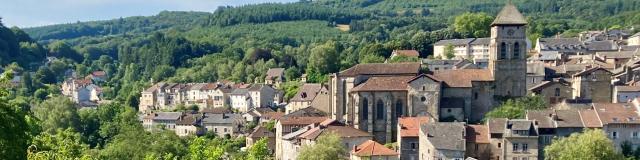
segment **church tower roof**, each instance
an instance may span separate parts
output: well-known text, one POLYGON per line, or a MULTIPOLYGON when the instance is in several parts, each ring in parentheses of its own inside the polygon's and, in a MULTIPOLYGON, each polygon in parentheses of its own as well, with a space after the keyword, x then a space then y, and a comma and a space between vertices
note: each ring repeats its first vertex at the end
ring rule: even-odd
POLYGON ((509 2, 507 5, 505 5, 496 17, 494 21, 492 22, 491 26, 500 25, 525 25, 528 23, 527 22, 523 16, 513 4, 509 2))

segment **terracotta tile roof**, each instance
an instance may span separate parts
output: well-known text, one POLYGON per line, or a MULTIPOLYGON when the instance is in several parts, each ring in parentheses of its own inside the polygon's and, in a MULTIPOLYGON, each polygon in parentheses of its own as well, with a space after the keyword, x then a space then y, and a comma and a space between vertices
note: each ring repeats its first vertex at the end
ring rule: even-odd
POLYGON ((419 135, 420 124, 425 124, 429 121, 428 117, 402 117, 398 119, 398 120, 400 136, 403 137, 418 137, 419 135))
POLYGON ((587 109, 585 110, 580 110, 579 112, 584 125, 587 128, 600 128, 602 127, 602 123, 601 123, 595 110, 591 109, 587 109))
POLYGON ((358 64, 348 69, 341 71, 339 75, 347 76, 366 75, 411 75, 416 76, 420 71, 421 67, 421 63, 370 63, 366 64, 358 64))
POLYGON ((216 83, 208 83, 204 84, 204 85, 202 89, 205 90, 214 90, 218 88, 220 86, 216 83))
POLYGON ((363 157, 376 156, 395 156, 399 155, 398 153, 388 148, 387 148, 383 145, 371 140, 369 140, 359 145, 351 151, 352 155, 363 157))
POLYGON ((611 123, 618 124, 623 123, 630 124, 628 123, 635 124, 640 124, 640 116, 633 104, 629 103, 593 103, 593 108, 597 113, 601 121, 604 125, 611 123))
POLYGON ((277 120, 282 118, 285 114, 286 113, 280 112, 266 112, 261 114, 261 118, 266 119, 273 120, 277 120))
POLYGON ((466 141, 477 143, 487 144, 490 143, 489 138, 489 131, 488 126, 484 125, 467 125, 466 128, 466 135, 465 137, 466 141))
POLYGON ((322 85, 317 83, 306 83, 302 85, 299 90, 294 97, 289 100, 292 102, 303 102, 312 101, 320 91, 322 89, 322 85))
POLYGON ((329 118, 327 117, 283 117, 279 119, 279 120, 282 125, 306 125, 314 123, 319 123, 329 118))
POLYGON ((411 80, 415 76, 393 76, 389 77, 385 76, 386 77, 372 77, 363 83, 360 84, 351 89, 352 92, 371 91, 406 91, 407 89, 407 81, 411 80))
POLYGON ((419 57, 419 52, 415 50, 393 50, 392 54, 394 54, 398 56, 417 57, 419 57))
POLYGON ((513 4, 509 3, 510 4, 505 5, 502 9, 498 14, 495 19, 492 23, 491 26, 498 25, 526 25, 527 23, 526 19, 523 16, 513 4))
POLYGON ((494 81, 492 76, 490 70, 484 69, 460 69, 456 70, 442 70, 433 72, 434 77, 438 79, 443 81, 444 83, 450 87, 472 87, 472 81, 494 81))
POLYGON ((106 73, 103 71, 95 71, 90 74, 93 76, 103 77, 106 76, 106 73))

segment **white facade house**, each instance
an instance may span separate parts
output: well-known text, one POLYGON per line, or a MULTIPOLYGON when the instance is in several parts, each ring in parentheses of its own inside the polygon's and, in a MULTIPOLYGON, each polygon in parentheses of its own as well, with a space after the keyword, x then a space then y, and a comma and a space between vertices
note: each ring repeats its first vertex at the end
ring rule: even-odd
POLYGON ((629 102, 636 98, 639 98, 640 96, 640 86, 616 86, 614 87, 613 96, 613 103, 624 103, 629 102))

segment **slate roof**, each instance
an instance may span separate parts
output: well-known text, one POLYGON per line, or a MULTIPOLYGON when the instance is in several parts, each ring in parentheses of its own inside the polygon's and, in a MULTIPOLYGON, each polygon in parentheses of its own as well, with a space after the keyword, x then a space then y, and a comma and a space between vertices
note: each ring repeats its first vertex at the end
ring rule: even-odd
POLYGON ((434 46, 443 45, 454 45, 452 46, 461 45, 467 45, 471 43, 471 42, 475 40, 475 38, 468 38, 464 39, 449 39, 441 40, 433 44, 434 46))
POLYGON ((543 62, 529 62, 527 63, 526 64, 526 73, 530 75, 534 75, 543 76, 545 75, 545 67, 543 62))
POLYGON ((402 117, 398 118, 398 120, 400 137, 418 137, 419 135, 420 124, 424 124, 428 123, 429 119, 428 117, 402 117))
POLYGON ((202 119, 202 114, 185 114, 181 116, 176 122, 177 125, 199 125, 202 119))
POLYGON ((417 57, 419 57, 419 52, 415 50, 393 50, 392 54, 394 54, 398 56, 417 57))
POLYGON ((615 86, 615 89, 619 92, 640 92, 640 86, 615 86))
POLYGON ((466 141, 476 143, 482 144, 486 144, 490 143, 489 138, 489 130, 487 126, 485 125, 467 125, 466 128, 466 135, 465 137, 466 141))
POLYGON ((236 88, 238 89, 234 89, 233 92, 229 93, 232 95, 244 95, 248 94, 249 89, 245 88, 236 88))
POLYGON ((302 85, 296 95, 290 99, 290 102, 308 102, 313 100, 321 89, 322 89, 322 85, 317 83, 306 83, 302 85))
POLYGON ((437 149, 442 149, 458 151, 465 151, 465 139, 466 134, 464 134, 465 130, 464 124, 460 122, 435 122, 433 123, 421 124, 421 129, 427 136, 427 140, 437 149))
POLYGON ((494 80, 491 74, 490 70, 482 69, 459 69, 457 70, 441 70, 433 72, 433 76, 438 79, 443 81, 447 86, 452 87, 456 87, 465 88, 472 87, 472 81, 484 81, 488 82, 494 80))
POLYGON ((532 124, 533 122, 529 120, 513 119, 507 121, 507 129, 516 130, 527 130, 531 129, 532 124), (510 125, 510 129, 509 127, 510 125))
POLYGON ((318 138, 320 136, 329 133, 334 133, 343 138, 362 137, 373 137, 372 135, 367 132, 352 127, 346 126, 340 126, 331 125, 327 126, 320 126, 313 128, 299 136, 300 138, 314 140, 318 138))
POLYGON ((271 68, 267 71, 265 79, 268 79, 283 78, 281 77, 284 73, 285 69, 283 68, 271 68))
POLYGON ((204 118, 202 119, 202 123, 207 124, 232 124, 235 122, 240 122, 241 118, 242 120, 242 115, 238 114, 205 114, 204 118))
POLYGON ((570 83, 560 79, 555 79, 552 81, 543 81, 527 89, 531 91, 536 91, 541 90, 545 88, 554 84, 559 84, 567 86, 571 85, 569 84, 570 83))
POLYGON ((495 19, 492 23, 491 26, 500 25, 526 25, 527 23, 526 19, 524 17, 513 4, 509 3, 508 4, 504 6, 500 12, 498 14, 495 19))
POLYGON ((201 111, 201 112, 206 113, 217 114, 228 113, 232 113, 232 110, 230 108, 224 107, 217 107, 215 108, 206 108, 201 111))
POLYGON ((640 124, 640 116, 637 111, 633 104, 627 103, 593 103, 593 107, 597 114, 603 124, 608 124, 612 123, 617 124, 640 124))
POLYGON ((577 73, 572 76, 581 76, 586 74, 591 73, 598 70, 603 70, 607 72, 611 73, 610 71, 601 67, 597 66, 598 67, 593 67, 577 73))
POLYGON ((283 117, 323 117, 328 116, 328 114, 318 109, 311 107, 307 107, 290 113, 282 116, 283 117))
POLYGON ((266 129, 265 127, 261 126, 257 126, 248 137, 254 138, 271 137, 275 137, 275 133, 266 129))
POLYGON ((391 149, 387 148, 383 145, 371 140, 367 140, 367 141, 361 144, 356 147, 351 151, 352 155, 363 157, 378 156, 395 156, 399 155, 398 153, 391 149))
POLYGON ((374 91, 406 91, 407 89, 407 82, 416 76, 386 76, 384 77, 372 77, 363 83, 360 84, 356 86, 351 89, 351 92, 374 91))
POLYGON ((544 48, 542 49, 557 50, 579 50, 586 49, 586 45, 577 38, 540 38, 539 41, 542 45, 544 48))
POLYGON ((536 57, 531 57, 530 59, 545 61, 546 60, 557 60, 562 58, 562 55, 557 51, 542 51, 536 55, 538 56, 536 57))
POLYGON ((327 117, 283 117, 279 119, 279 120, 282 125, 306 125, 314 123, 319 123, 329 118, 327 117))
POLYGON ((174 120, 174 121, 178 119, 183 113, 181 112, 155 112, 157 113, 152 113, 148 116, 146 117, 151 118, 154 120, 174 120))
POLYGON ((358 64, 348 69, 342 71, 337 74, 344 76, 370 75, 417 75, 420 71, 421 67, 421 63, 368 63, 366 64, 358 64))
POLYGON ((586 45, 587 49, 591 51, 608 51, 617 50, 617 43, 612 40, 608 40, 604 41, 597 41, 587 42, 586 45))
POLYGON ((640 52, 632 51, 610 51, 606 52, 596 52, 596 55, 605 58, 609 59, 610 58, 614 58, 618 59, 625 58, 632 58, 635 56, 640 55, 640 52))
POLYGON ((503 134, 506 126, 507 120, 506 118, 493 118, 495 119, 490 119, 488 123, 489 130, 491 134, 495 134, 493 133, 499 134, 503 134))
POLYGON ((490 40, 492 39, 489 38, 477 38, 470 43, 473 45, 488 45, 490 44, 490 40))
POLYGON ((546 109, 548 110, 528 110, 526 114, 526 119, 536 121, 539 128, 556 128, 555 123, 552 117, 552 116, 554 113, 554 111, 550 109, 546 109))
POLYGON ((558 128, 564 127, 571 128, 571 127, 576 128, 583 128, 584 126, 580 114, 578 110, 556 110, 555 113, 557 114, 557 118, 556 123, 558 128))

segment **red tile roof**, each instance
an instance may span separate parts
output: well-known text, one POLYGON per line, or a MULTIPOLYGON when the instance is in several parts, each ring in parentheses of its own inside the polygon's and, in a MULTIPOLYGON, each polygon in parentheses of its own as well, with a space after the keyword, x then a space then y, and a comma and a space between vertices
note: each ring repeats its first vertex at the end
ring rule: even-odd
POLYGON ((640 124, 640 116, 637 111, 634 105, 630 103, 593 103, 593 107, 603 125, 611 123, 618 124, 622 123, 629 124, 640 124))
POLYGON ((470 142, 479 143, 484 143, 482 144, 490 143, 489 138, 489 131, 488 126, 484 125, 467 125, 466 128, 466 134, 465 139, 470 142))
POLYGON ((472 87, 472 81, 494 81, 493 77, 490 70, 484 69, 459 69, 457 70, 446 70, 436 71, 433 73, 434 77, 438 79, 443 81, 444 83, 450 87, 472 87))
POLYGON ((375 156, 395 156, 399 155, 398 153, 391 149, 387 148, 383 145, 371 140, 369 140, 359 145, 355 148, 351 152, 353 155, 362 157, 375 156))
POLYGON ((584 127, 589 128, 600 128, 602 127, 602 123, 601 123, 595 110, 589 109, 587 110, 581 110, 579 111, 584 127))
POLYGON ((407 89, 407 84, 406 82, 410 80, 416 76, 394 76, 388 77, 384 76, 386 77, 372 77, 370 78, 366 81, 351 89, 352 92, 367 91, 406 91, 407 89))
POLYGON ((347 69, 340 72, 339 75, 347 76, 368 75, 412 75, 414 76, 419 74, 421 67, 421 63, 370 63, 366 64, 359 64, 347 69))
POLYGON ((428 122, 429 121, 428 117, 402 117, 398 119, 398 123, 400 128, 400 136, 403 137, 417 137, 419 136, 419 132, 420 124, 424 124, 428 122))

